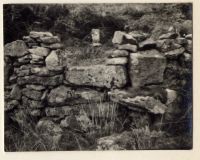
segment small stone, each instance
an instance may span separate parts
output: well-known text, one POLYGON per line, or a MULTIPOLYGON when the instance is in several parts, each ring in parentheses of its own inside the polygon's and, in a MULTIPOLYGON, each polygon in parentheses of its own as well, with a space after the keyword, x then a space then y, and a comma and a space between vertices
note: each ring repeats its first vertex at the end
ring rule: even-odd
POLYGON ((46 87, 41 85, 26 85, 26 88, 38 91, 42 91, 46 89, 46 87))
POLYGON ((182 22, 181 26, 181 30, 180 31, 182 35, 185 35, 192 34, 193 30, 193 21, 191 20, 184 20, 186 21, 182 22))
POLYGON ((64 128, 69 128, 75 130, 81 131, 81 127, 79 123, 74 115, 70 115, 72 116, 68 116, 63 120, 61 120, 60 126, 64 128))
POLYGON ((118 134, 113 134, 109 136, 105 137, 100 137, 102 138, 97 139, 97 149, 95 149, 100 151, 107 150, 111 150, 109 151, 116 150, 125 150, 130 149, 134 150, 138 149, 136 148, 136 144, 135 140, 136 141, 133 137, 131 132, 129 132, 125 131, 125 132, 118 134), (128 147, 130 148, 127 148, 128 147))
POLYGON ((32 38, 29 36, 23 36, 23 38, 24 42, 29 43, 35 43, 36 41, 32 38))
POLYGON ((188 42, 185 48, 188 52, 192 54, 193 50, 193 45, 192 40, 187 40, 188 42))
POLYGON ((126 65, 128 63, 128 59, 125 57, 119 57, 117 58, 110 58, 106 60, 106 64, 109 65, 126 65))
POLYGON ((33 90, 28 88, 24 88, 23 90, 22 88, 22 95, 23 95, 29 98, 30 99, 40 101, 42 96, 42 92, 40 91, 33 90))
POLYGON ((137 31, 134 31, 127 33, 131 35, 139 42, 144 41, 149 35, 144 33, 140 33, 137 31))
POLYGON ((171 59, 176 58, 182 54, 183 54, 185 50, 182 46, 182 48, 176 49, 171 51, 165 52, 165 57, 170 58, 171 59))
POLYGON ((56 71, 51 71, 49 70, 45 67, 33 67, 35 68, 31 68, 30 73, 31 71, 31 74, 39 76, 52 76, 57 75, 62 73, 59 69, 58 71, 54 70, 56 71))
POLYGON ((47 86, 56 86, 62 84, 63 80, 63 75, 59 75, 47 77, 40 77, 33 75, 30 76, 18 77, 17 82, 19 85, 31 84, 35 84, 47 86))
POLYGON ((186 38, 182 38, 180 37, 175 39, 175 43, 182 45, 186 45, 188 43, 186 38))
POLYGON ((31 57, 32 61, 36 61, 34 62, 40 61, 44 61, 44 57, 42 56, 37 55, 33 54, 31 54, 31 57))
POLYGON ((98 47, 102 45, 101 43, 92 43, 93 48, 94 47, 98 47))
POLYGON ((54 50, 58 49, 62 49, 64 47, 63 44, 59 43, 47 44, 41 43, 41 46, 47 48, 54 50))
POLYGON ((68 101, 66 100, 72 98, 73 95, 71 94, 73 94, 71 88, 67 87, 66 87, 62 85, 63 86, 60 86, 54 89, 52 89, 48 96, 48 104, 53 106, 56 105, 63 105, 68 101))
POLYGON ((120 31, 115 31, 112 41, 113 44, 122 44, 124 37, 125 33, 120 31))
POLYGON ((160 39, 174 39, 179 35, 177 33, 173 32, 168 32, 170 33, 163 34, 158 38, 160 39))
POLYGON ((48 32, 41 32, 31 31, 29 35, 31 38, 35 38, 44 37, 53 37, 52 33, 48 32))
POLYGON ((40 37, 40 41, 43 43, 48 44, 59 43, 60 42, 60 38, 58 36, 54 36, 52 37, 40 37))
POLYGON ((22 96, 22 105, 26 108, 30 108, 35 109, 40 108, 44 108, 44 103, 43 105, 41 101, 38 101, 32 100, 24 96, 22 96))
POLYGON ((17 72, 17 76, 20 77, 29 76, 30 74, 30 70, 28 69, 23 69, 25 70, 20 70, 17 72))
POLYGON ((32 109, 30 110, 29 111, 29 115, 30 115, 34 117, 38 117, 42 115, 42 113, 40 109, 32 109))
POLYGON ((16 100, 12 100, 10 101, 5 103, 4 111, 7 111, 5 112, 13 110, 15 108, 19 105, 19 102, 16 100))
POLYGON ((187 39, 192 40, 192 34, 189 34, 184 37, 187 39))
POLYGON ((156 43, 157 48, 162 52, 167 52, 172 50, 177 49, 182 47, 181 44, 178 44, 178 40, 177 39, 173 40, 175 39, 164 39, 162 40, 158 40, 156 43))
POLYGON ((132 52, 137 52, 137 46, 136 45, 128 44, 124 44, 122 45, 118 45, 118 49, 121 50, 126 50, 132 52))
POLYGON ((26 64, 30 62, 31 58, 31 55, 26 55, 20 58, 18 58, 18 62, 22 64, 26 64))
POLYGON ((61 50, 55 50, 57 51, 53 51, 46 57, 45 61, 46 63, 46 67, 50 70, 55 70, 55 68, 59 68, 61 69, 67 64, 64 64, 65 60, 66 60, 64 56, 65 53, 61 50))
POLYGON ((147 49, 156 48, 156 41, 152 40, 154 39, 148 38, 150 39, 147 39, 139 43, 139 48, 142 49, 147 49))
POLYGON ((113 50, 115 51, 112 50, 107 52, 109 58, 113 58, 122 57, 128 57, 129 53, 128 51, 124 50, 113 50))
POLYGON ((7 43, 4 47, 4 55, 6 56, 17 57, 21 57, 27 54, 28 53, 27 50, 28 49, 24 41, 20 40, 16 40, 16 41, 9 43, 7 43))
POLYGON ((12 84, 17 82, 17 76, 14 74, 15 75, 11 75, 9 78, 9 83, 11 83, 12 84))
POLYGON ((192 62, 192 58, 191 54, 185 52, 186 53, 183 53, 185 63, 186 62, 192 62))
POLYGON ((123 44, 132 44, 136 45, 137 44, 137 40, 130 34, 126 34, 124 35, 123 44))
POLYGON ((98 29, 92 29, 91 33, 92 39, 92 43, 95 44, 100 44, 100 30, 98 29))
POLYGON ((40 44, 35 42, 33 43, 29 43, 31 42, 27 43, 28 47, 31 48, 38 47, 39 45, 40 44))
POLYGON ((167 89, 166 88, 167 96, 167 100, 166 105, 168 105, 172 103, 176 100, 177 96, 177 92, 175 90, 167 89))
POLYGON ((60 107, 56 107, 52 108, 53 107, 49 108, 45 108, 45 112, 47 116, 56 116, 60 117, 69 116, 72 114, 72 108, 68 106, 64 106, 60 107))
POLYGON ((12 89, 11 93, 10 94, 10 98, 16 100, 21 100, 21 96, 22 96, 20 87, 16 84, 15 84, 12 89))
POLYGON ((36 55, 41 57, 45 57, 49 54, 50 50, 48 48, 40 47, 34 47, 36 48, 28 49, 28 50, 31 54, 36 55))

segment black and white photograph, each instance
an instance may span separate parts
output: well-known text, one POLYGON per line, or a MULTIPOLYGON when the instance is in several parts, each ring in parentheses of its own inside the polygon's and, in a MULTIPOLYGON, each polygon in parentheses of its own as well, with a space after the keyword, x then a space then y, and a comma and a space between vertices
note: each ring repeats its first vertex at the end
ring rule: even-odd
POLYGON ((4 152, 68 151, 87 151, 162 150, 193 150, 193 144, 193 24, 193 3, 86 3, 55 3, 18 4, 12 3, 3 4, 3 60, 4 74, 3 78, 4 88, 4 124, 4 152))

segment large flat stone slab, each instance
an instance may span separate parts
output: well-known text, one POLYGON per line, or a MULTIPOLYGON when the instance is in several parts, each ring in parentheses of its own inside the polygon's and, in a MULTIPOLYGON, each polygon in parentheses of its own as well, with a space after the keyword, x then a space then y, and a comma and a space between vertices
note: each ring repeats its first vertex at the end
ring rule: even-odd
POLYGON ((130 56, 130 60, 129 73, 131 81, 133 87, 137 87, 146 85, 147 84, 154 84, 163 82, 163 74, 166 67, 166 58, 160 54, 159 53, 157 50, 146 50, 148 51, 143 51, 135 53, 131 53, 130 56))
POLYGON ((67 82, 75 85, 86 86, 103 87, 110 88, 115 87, 120 88, 125 86, 127 82, 127 75, 125 67, 121 66, 115 66, 97 65, 94 65, 90 66, 77 66, 69 67, 68 70, 65 75, 65 78, 67 82))
POLYGON ((159 100, 154 98, 155 97, 147 96, 131 96, 129 95, 131 94, 124 90, 115 90, 108 93, 110 97, 110 98, 113 102, 121 104, 128 107, 128 108, 132 109, 136 111, 142 112, 145 111, 155 114, 164 114, 167 108, 165 104, 161 103, 159 100))

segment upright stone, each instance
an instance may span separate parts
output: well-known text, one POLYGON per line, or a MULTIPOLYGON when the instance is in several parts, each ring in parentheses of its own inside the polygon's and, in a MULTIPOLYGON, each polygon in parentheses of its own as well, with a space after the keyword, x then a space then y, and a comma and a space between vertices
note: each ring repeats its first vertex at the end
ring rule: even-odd
POLYGON ((100 46, 100 30, 98 29, 92 29, 91 33, 92 39, 92 43, 95 44, 99 44, 100 46))
POLYGON ((138 87, 143 86, 147 84, 152 84, 159 83, 163 82, 163 74, 166 67, 166 61, 165 57, 160 54, 159 53, 157 50, 147 50, 149 51, 145 51, 136 53, 131 53, 130 56, 130 67, 129 73, 131 81, 133 87, 138 87))
POLYGON ((47 56, 45 60, 46 64, 46 67, 50 70, 60 69, 60 71, 63 67, 65 59, 64 54, 65 53, 61 50, 57 50, 53 51, 47 56))
POLYGON ((112 41, 113 44, 122 44, 125 33, 120 31, 115 31, 112 41))

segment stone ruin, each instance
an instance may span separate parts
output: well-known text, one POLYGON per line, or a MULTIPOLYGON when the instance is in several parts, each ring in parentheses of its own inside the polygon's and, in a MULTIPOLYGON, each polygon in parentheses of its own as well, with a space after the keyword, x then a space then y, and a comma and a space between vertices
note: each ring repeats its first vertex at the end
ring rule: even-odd
MULTIPOLYGON (((29 35, 23 37, 23 40, 19 40, 9 43, 4 46, 4 57, 5 113, 22 127, 26 120, 25 114, 29 118, 31 117, 37 120, 36 128, 40 134, 45 131, 51 133, 51 137, 47 140, 58 142, 63 132, 63 128, 69 128, 86 131, 89 123, 89 118, 85 117, 81 119, 80 107, 84 107, 89 116, 92 110, 95 114, 99 109, 96 107, 88 108, 88 102, 91 104, 100 102, 104 105, 103 112, 109 109, 111 101, 118 104, 119 108, 126 109, 133 122, 136 114, 147 117, 148 125, 154 126, 159 122, 161 117, 163 121, 170 121, 176 119, 181 110, 179 94, 186 84, 191 83, 186 77, 192 77, 192 35, 181 37, 175 32, 169 32, 160 36, 158 40, 153 40, 146 34, 134 32, 127 33, 120 31, 116 31, 112 40, 114 49, 106 51, 107 59, 105 64, 86 66, 71 66, 67 64, 67 58, 60 39, 49 32, 39 32, 31 31, 29 35), (154 121, 150 121, 151 117, 154 117, 154 121), (78 125, 73 125, 76 121, 78 125)), ((105 145, 105 138, 98 141, 101 150, 101 145, 105 145)), ((98 39, 96 43, 99 43, 98 37, 93 37, 98 39)))

